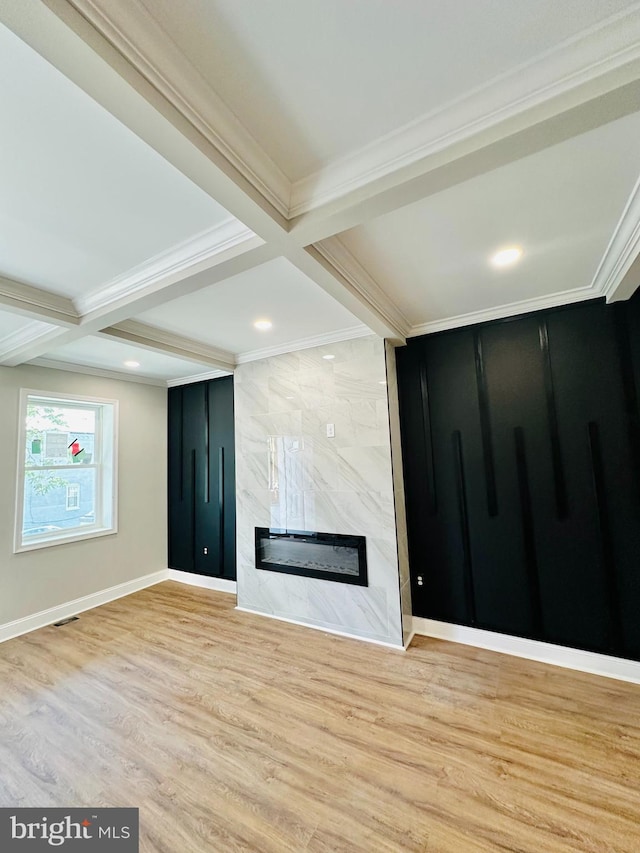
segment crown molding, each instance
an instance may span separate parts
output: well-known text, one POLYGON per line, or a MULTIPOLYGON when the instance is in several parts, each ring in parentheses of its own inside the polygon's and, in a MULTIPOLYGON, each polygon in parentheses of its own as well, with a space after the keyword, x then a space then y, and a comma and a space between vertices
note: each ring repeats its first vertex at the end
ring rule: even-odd
POLYGON ((42 321, 34 321, 11 333, 0 340, 0 365, 13 366, 23 361, 24 354, 28 352, 35 343, 45 344, 60 337, 65 332, 61 328, 42 321))
POLYGON ((264 359, 279 355, 295 352, 302 350, 368 336, 373 334, 367 326, 363 325, 358 326, 287 342, 283 344, 239 354, 236 358, 236 365, 264 359))
POLYGON ((232 372, 235 366, 235 359, 233 354, 226 351, 154 326, 131 320, 101 330, 98 334, 130 343, 188 361, 193 361, 202 365, 211 365, 217 370, 232 372))
POLYGON ((625 278, 640 253, 640 177, 635 185, 596 272, 591 286, 597 294, 606 296, 607 302, 617 301, 629 298, 633 293, 638 282, 625 282, 625 278))
POLYGON ((595 293, 591 286, 559 292, 544 296, 516 302, 438 320, 415 325, 411 327, 408 337, 414 337, 487 322, 565 305, 596 298, 602 294, 595 293))
POLYGON ((175 280, 180 278, 182 274, 192 271, 196 265, 210 265, 211 260, 225 252, 246 243, 250 243, 252 247, 259 238, 249 229, 236 219, 231 218, 182 242, 134 267, 102 286, 76 300, 74 306, 81 316, 106 309, 125 298, 133 299, 142 292, 160 284, 164 286, 168 279, 175 280))
POLYGON ((122 381, 133 382, 139 384, 146 384, 161 387, 166 387, 166 380, 147 377, 137 374, 128 373, 113 370, 91 367, 63 361, 39 357, 27 362, 24 366, 33 366, 95 376, 122 381))
POLYGON ((635 80, 640 72, 640 9, 636 3, 630 11, 620 13, 560 44, 554 48, 474 89, 463 96, 374 141, 358 150, 293 183, 288 216, 294 218, 329 203, 441 152, 484 134, 491 138, 482 140, 483 145, 518 131, 531 122, 536 123, 635 80))
POLYGON ((59 326, 70 327, 78 325, 80 318, 71 299, 0 275, 0 305, 4 308, 18 314, 59 326))
MULTIPOLYGON (((15 349, 22 347, 25 343, 29 343, 51 332, 51 325, 41 321, 34 321, 11 332, 0 339, 0 358, 15 349)), ((59 329, 56 328, 54 332, 59 333, 59 329)))
POLYGON ((330 265, 356 292, 361 300, 373 308, 391 328, 396 330, 398 339, 403 340, 407 335, 411 325, 408 320, 380 286, 347 248, 338 237, 331 237, 313 245, 313 249, 319 253, 330 265))
POLYGON ((74 8, 174 107, 178 110, 233 167, 246 180, 285 218, 288 213, 291 185, 290 181, 177 46, 170 36, 138 0, 131 0, 124 4, 119 4, 117 21, 112 4, 90 0, 68 0, 69 4, 74 8))
POLYGON ((199 382, 231 375, 228 371, 218 370, 214 370, 212 371, 190 375, 182 378, 167 380, 165 385, 168 387, 176 387, 188 384, 193 384, 199 382))

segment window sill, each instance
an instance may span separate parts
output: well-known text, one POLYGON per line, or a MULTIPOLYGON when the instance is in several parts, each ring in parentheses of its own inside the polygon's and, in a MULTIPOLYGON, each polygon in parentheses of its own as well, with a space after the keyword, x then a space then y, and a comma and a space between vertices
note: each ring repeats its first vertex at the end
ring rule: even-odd
POLYGON ((33 542, 16 543, 14 547, 14 553, 22 553, 58 545, 87 540, 117 533, 117 527, 105 528, 99 528, 95 528, 87 529, 80 532, 75 530, 65 535, 58 535, 32 541, 33 542))

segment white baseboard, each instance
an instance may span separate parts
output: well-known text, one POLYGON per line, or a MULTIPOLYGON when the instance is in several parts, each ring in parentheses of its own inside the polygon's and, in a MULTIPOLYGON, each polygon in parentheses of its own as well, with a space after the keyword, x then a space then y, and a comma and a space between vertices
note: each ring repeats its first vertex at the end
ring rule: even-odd
POLYGON ((22 618, 0 625, 0 642, 2 642, 62 620, 154 585, 167 579, 167 569, 158 571, 67 602, 22 618))
POLYGON ((195 574, 173 569, 168 569, 165 580, 171 580, 189 585, 232 594, 236 594, 237 586, 236 581, 225 579, 195 574))
POLYGON ((413 617, 413 629, 416 634, 472 646, 531 660, 550 664, 583 672, 640 684, 640 663, 610 656, 502 634, 480 629, 472 628, 419 617, 413 617))
POLYGON ((403 645, 369 638, 330 628, 314 624, 263 612, 246 607, 236 606, 236 610, 308 628, 358 641, 370 643, 401 651, 406 650, 403 645))

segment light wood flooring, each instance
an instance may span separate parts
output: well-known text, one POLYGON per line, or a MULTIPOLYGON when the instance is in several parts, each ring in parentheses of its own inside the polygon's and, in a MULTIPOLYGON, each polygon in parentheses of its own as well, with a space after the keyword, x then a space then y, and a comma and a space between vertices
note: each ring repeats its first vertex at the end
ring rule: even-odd
POLYGON ((420 637, 406 654, 235 611, 234 597, 168 582, 83 614, 79 621, 60 628, 49 627, 0 645, 0 806, 139 806, 142 850, 155 853, 285 853, 413 853, 487 853, 491 851, 640 853, 640 687, 420 637))

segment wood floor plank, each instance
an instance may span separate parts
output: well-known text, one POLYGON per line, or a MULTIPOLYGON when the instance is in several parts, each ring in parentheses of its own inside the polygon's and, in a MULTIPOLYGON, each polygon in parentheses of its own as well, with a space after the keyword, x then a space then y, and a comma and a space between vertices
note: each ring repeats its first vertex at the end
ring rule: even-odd
POLYGON ((0 806, 140 806, 143 853, 463 853, 506 851, 525 853, 639 853, 640 842, 640 687, 420 637, 405 654, 237 611, 232 596, 167 582, 91 611, 62 628, 45 628, 0 645, 0 806))

